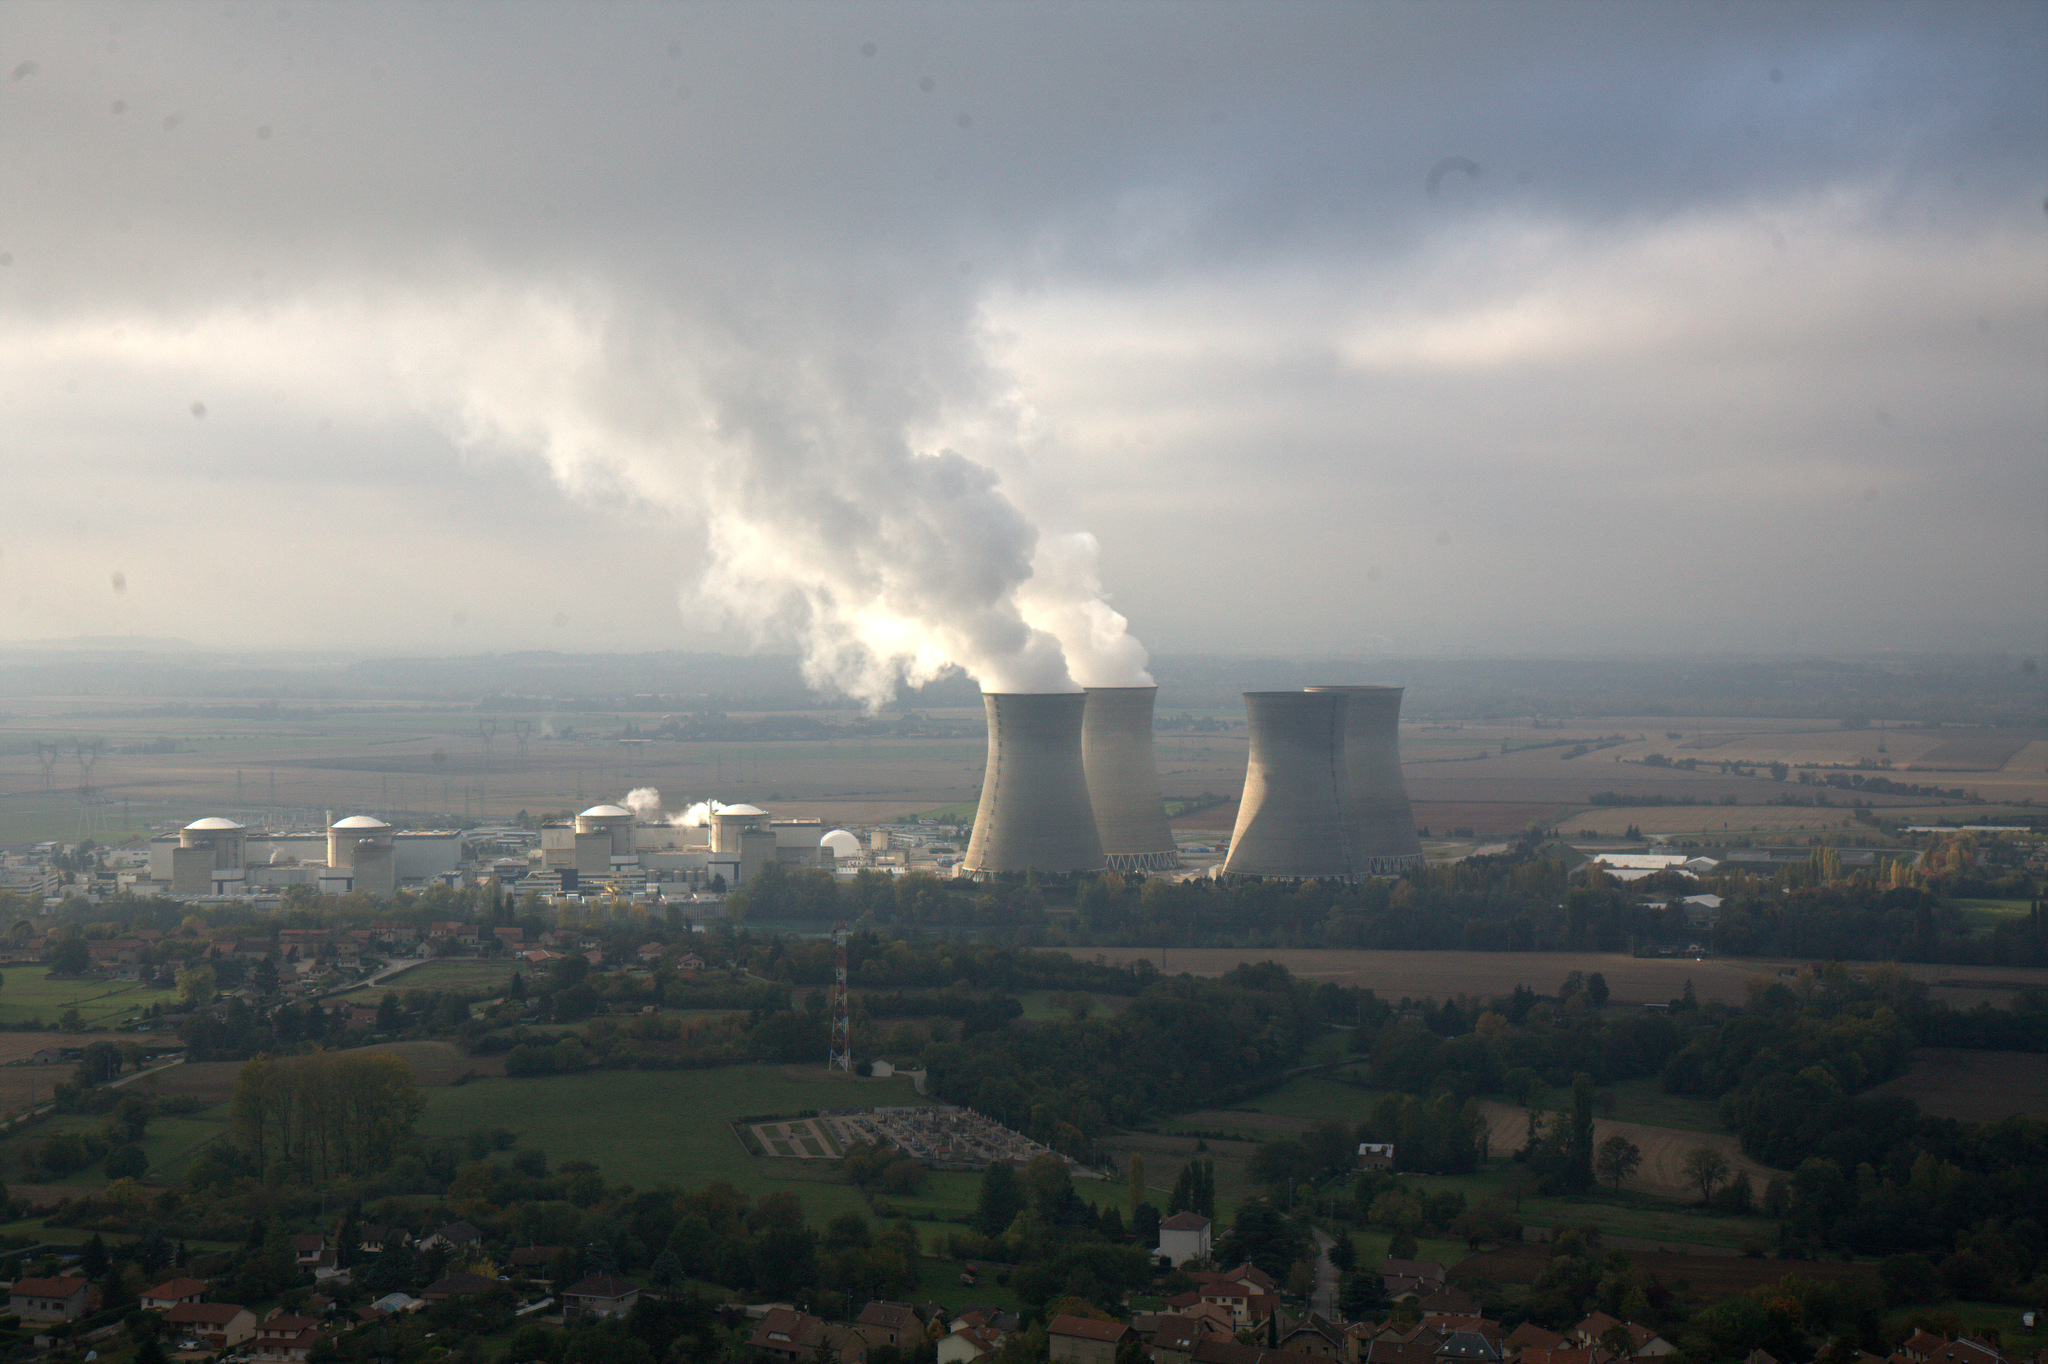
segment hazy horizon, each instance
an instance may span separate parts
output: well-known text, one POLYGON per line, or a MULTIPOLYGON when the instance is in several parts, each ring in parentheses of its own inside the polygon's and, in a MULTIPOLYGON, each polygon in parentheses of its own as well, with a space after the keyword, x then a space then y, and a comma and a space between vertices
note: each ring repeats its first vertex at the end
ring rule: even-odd
POLYGON ((2000 4, 1171 6, 1087 5, 149 6, 19 2, 0 9, 0 167, 23 192, 0 230, 0 647, 78 636, 181 638, 204 650, 452 657, 535 650, 803 653, 813 679, 876 695, 959 662, 999 680, 1127 675, 1153 656, 1519 658, 2041 653, 2048 638, 2047 113, 2048 9, 2000 4))

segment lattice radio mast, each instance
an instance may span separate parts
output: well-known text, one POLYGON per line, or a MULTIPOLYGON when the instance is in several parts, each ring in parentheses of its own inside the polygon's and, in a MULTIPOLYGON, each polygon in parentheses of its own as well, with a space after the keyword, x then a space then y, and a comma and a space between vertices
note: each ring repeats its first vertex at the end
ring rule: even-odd
POLYGON ((848 979, 847 926, 843 920, 836 925, 834 937, 836 947, 832 1009, 832 1033, 831 1048, 828 1058, 828 1069, 835 1069, 851 1073, 851 1031, 847 983, 848 979))

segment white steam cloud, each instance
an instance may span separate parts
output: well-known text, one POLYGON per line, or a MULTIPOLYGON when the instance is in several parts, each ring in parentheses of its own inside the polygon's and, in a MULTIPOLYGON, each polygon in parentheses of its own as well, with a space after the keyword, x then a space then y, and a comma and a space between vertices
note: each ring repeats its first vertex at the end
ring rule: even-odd
POLYGON ((697 828, 708 825, 711 815, 725 808, 724 804, 715 800, 708 800, 691 804, 684 812, 673 817, 670 822, 674 827, 697 828))
POLYGON ((967 299, 846 298, 853 287, 787 288, 775 295, 634 312, 598 286, 511 288, 484 280, 434 293, 402 288, 375 295, 306 295, 284 304, 158 318, 118 317, 0 335, 0 359, 52 365, 97 361, 218 388, 234 383, 326 409, 345 394, 367 422, 423 413, 475 455, 541 460, 570 495, 673 518, 679 533, 702 529, 711 562, 696 587, 759 644, 797 643, 807 681, 880 707, 903 685, 924 685, 958 666, 991 691, 1056 691, 1144 680, 1145 653, 1102 599, 1092 536, 1044 536, 1001 486, 995 465, 1022 446, 1018 414, 984 361, 967 299))
POLYGON ((622 803, 640 819, 651 819, 661 808, 661 792, 656 788, 648 786, 636 788, 629 792, 622 803))

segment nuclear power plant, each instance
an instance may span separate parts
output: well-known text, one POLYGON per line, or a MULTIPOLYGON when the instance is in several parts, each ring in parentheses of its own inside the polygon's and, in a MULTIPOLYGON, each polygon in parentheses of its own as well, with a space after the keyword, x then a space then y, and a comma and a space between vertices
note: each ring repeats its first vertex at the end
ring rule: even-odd
POLYGON ((967 874, 1037 871, 1055 873, 1103 870, 1107 866, 1082 757, 1082 738, 1087 696, 1079 691, 1067 693, 983 693, 987 720, 987 762, 972 835, 962 867, 967 874))
POLYGON ((1081 739, 1081 755, 1090 803, 1107 867, 1117 871, 1169 871, 1182 865, 1164 811, 1154 753, 1153 724, 1157 686, 1086 688, 1081 739))
POLYGON ((1403 688, 1396 686, 1318 686, 1307 687, 1310 693, 1340 693, 1345 696, 1344 749, 1349 812, 1358 839, 1353 859, 1357 875, 1398 876, 1424 862, 1400 763, 1398 728, 1403 688))
POLYGON ((1340 691, 1245 692, 1250 747, 1243 795, 1223 874, 1229 876, 1354 879, 1358 838, 1348 805, 1349 775, 1345 764, 1346 698, 1340 691))

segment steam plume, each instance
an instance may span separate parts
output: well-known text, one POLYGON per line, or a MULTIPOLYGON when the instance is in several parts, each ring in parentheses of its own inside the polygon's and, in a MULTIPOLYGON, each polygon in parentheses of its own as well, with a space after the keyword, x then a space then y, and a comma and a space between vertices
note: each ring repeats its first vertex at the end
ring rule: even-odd
POLYGON ((659 789, 649 786, 637 788, 628 793, 623 802, 625 806, 641 819, 649 819, 661 809, 661 795, 659 789))

